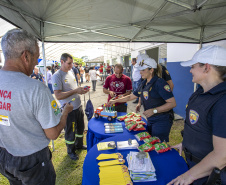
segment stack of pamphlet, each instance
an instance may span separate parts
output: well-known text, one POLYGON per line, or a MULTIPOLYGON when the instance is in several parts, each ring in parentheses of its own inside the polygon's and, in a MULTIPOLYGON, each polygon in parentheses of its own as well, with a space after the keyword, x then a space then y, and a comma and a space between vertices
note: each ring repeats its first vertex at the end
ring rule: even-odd
POLYGON ((138 157, 137 154, 139 154, 139 152, 133 152, 131 151, 127 156, 128 168, 130 171, 130 175, 133 180, 133 182, 143 182, 154 181, 158 180, 156 178, 155 169, 152 162, 150 157, 148 153, 146 152, 143 153, 143 158, 138 157))
POLYGON ((137 148, 139 145, 136 139, 132 140, 130 139, 126 141, 118 141, 117 144, 117 150, 134 149, 138 149, 137 148))
POLYGON ((123 132, 122 123, 104 123, 105 129, 105 133, 119 133, 123 132))

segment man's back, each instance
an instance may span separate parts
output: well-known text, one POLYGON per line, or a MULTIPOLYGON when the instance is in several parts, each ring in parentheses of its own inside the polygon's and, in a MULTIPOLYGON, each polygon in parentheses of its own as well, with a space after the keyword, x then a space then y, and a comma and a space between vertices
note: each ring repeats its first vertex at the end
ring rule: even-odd
POLYGON ((41 150, 47 146, 50 140, 45 136, 43 129, 47 129, 56 126, 59 122, 61 115, 57 108, 57 104, 50 93, 48 87, 39 81, 30 78, 21 72, 3 71, 1 69, 0 74, 1 81, 0 94, 0 114, 4 120, 0 122, 0 146, 6 149, 10 153, 15 156, 26 156, 41 150), (23 151, 21 148, 21 143, 23 143, 23 151), (54 116, 53 111, 55 114, 54 116))

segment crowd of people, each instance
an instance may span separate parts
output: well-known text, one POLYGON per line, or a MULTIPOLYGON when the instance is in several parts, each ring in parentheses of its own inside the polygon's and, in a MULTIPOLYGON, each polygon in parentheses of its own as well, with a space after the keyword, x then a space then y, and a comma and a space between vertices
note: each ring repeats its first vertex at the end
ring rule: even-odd
MULTIPOLYGON (((87 82, 92 81, 93 92, 96 90, 97 77, 104 81, 103 92, 108 95, 108 105, 114 104, 117 112, 127 112, 127 102, 135 100, 137 112, 141 111, 139 107, 144 106, 144 114, 147 120, 147 131, 153 136, 157 136, 163 141, 169 141, 169 135, 173 121, 173 108, 177 106, 173 93, 174 84, 166 67, 160 65, 146 54, 142 54, 132 59, 132 79, 123 74, 123 64, 112 66, 104 64, 100 66, 99 71, 93 66, 87 66, 83 67, 77 63, 73 63, 73 57, 67 53, 62 54, 60 60, 61 65, 46 66, 48 87, 43 83, 38 82, 45 80, 36 67, 39 54, 38 40, 22 29, 14 29, 7 32, 2 38, 1 44, 6 63, 0 71, 1 84, 0 89, 1 93, 0 100, 1 104, 0 111, 0 173, 9 179, 10 184, 46 184, 51 185, 55 184, 56 174, 51 159, 51 152, 48 147, 49 141, 57 138, 63 129, 65 129, 65 139, 68 156, 73 160, 78 160, 78 156, 75 151, 88 148, 83 144, 84 122, 84 115, 80 95, 90 92, 82 86, 84 76, 87 82), (60 103, 60 109, 53 97, 52 92, 60 103)), ((171 181, 167 185, 186 185, 190 184, 199 185, 205 183, 213 169, 217 167, 221 170, 221 184, 226 184, 226 117, 225 113, 226 95, 226 49, 215 45, 204 47, 198 51, 190 61, 182 62, 181 66, 191 66, 192 82, 199 84, 199 88, 191 95, 186 108, 186 116, 182 143, 171 147, 184 151, 189 170, 171 181)))

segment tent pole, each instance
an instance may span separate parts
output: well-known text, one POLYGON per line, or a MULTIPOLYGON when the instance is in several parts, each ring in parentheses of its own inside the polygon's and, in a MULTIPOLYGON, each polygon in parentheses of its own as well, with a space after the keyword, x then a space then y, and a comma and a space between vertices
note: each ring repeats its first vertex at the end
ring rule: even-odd
MULTIPOLYGON (((199 49, 201 49, 202 48, 203 38, 205 26, 203 26, 201 27, 200 38, 199 49)), ((197 83, 194 83, 194 93, 197 89, 197 83)))
MULTIPOLYGON (((42 39, 42 53, 43 57, 44 71, 45 83, 47 87, 48 85, 47 77, 46 64, 45 54, 44 41, 44 23, 42 20, 41 25, 42 34, 41 32, 42 39)), ((52 139, 52 144, 53 152, 55 150, 54 146, 54 142, 52 139)))

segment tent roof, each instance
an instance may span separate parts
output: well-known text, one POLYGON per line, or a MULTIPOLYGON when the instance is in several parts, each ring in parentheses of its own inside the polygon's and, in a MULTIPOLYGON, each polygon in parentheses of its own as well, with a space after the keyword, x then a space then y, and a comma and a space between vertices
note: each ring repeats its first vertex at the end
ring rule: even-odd
MULTIPOLYGON (((88 61, 88 63, 103 63, 104 61, 104 56, 99 56, 101 57, 98 57, 88 61)), ((86 63, 87 63, 87 62, 86 61, 86 63)))
POLYGON ((0 0, 0 15, 11 23, 32 33, 45 42, 183 42, 190 43, 211 42, 224 39, 226 38, 226 0, 69 0, 65 1, 59 0, 0 0))

